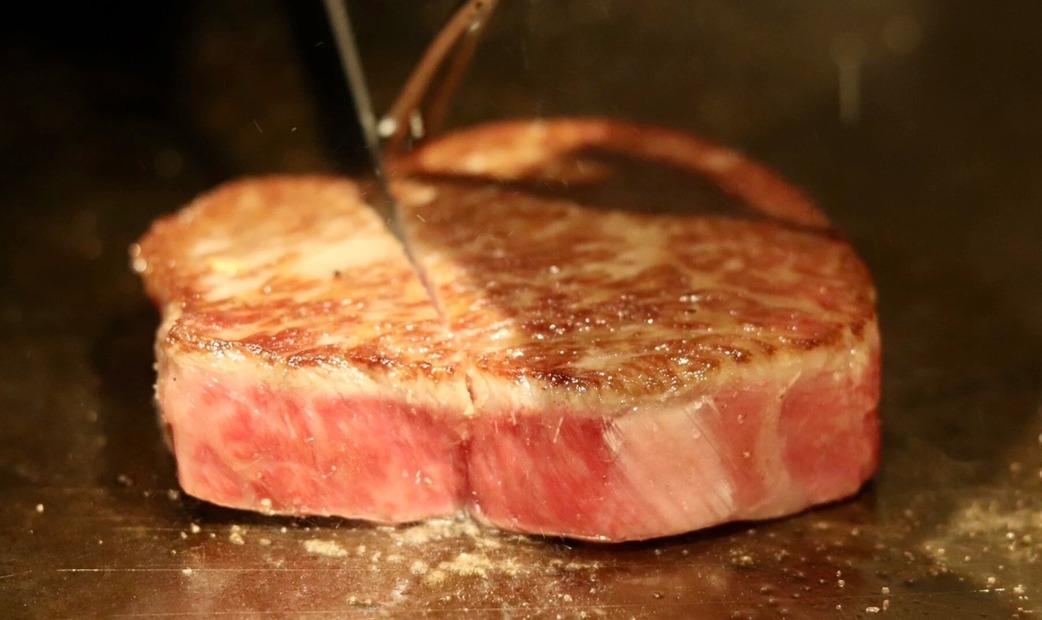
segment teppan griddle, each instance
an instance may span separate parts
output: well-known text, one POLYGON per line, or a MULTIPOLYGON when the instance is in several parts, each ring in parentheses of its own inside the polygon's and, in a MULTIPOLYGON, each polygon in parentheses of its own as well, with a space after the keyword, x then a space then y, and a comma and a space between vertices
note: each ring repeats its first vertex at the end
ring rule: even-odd
MULTIPOLYGON (((650 45, 677 45, 697 79, 675 79, 667 107, 681 101, 691 128, 741 147, 807 189, 859 247, 878 281, 884 341, 884 459, 879 476, 857 498, 775 522, 735 525, 640 545, 596 546, 483 532, 460 520, 390 529, 334 519, 281 519, 220 509, 181 496, 151 402, 154 313, 127 264, 127 247, 152 220, 222 179, 245 172, 328 169, 334 156, 323 146, 299 48, 287 43, 291 16, 278 3, 225 1, 156 8, 78 9, 56 29, 45 9, 21 9, 1 54, 0 147, 4 162, 0 246, 0 614, 6 617, 464 617, 924 618, 1031 617, 1042 612, 1042 423, 1039 413, 1042 374, 1042 82, 1036 78, 1042 49, 1034 28, 1042 9, 1030 4, 982 9, 950 2, 816 2, 774 7, 709 1, 685 3, 692 37, 655 42, 648 34, 679 20, 664 7, 630 16, 618 40, 640 31, 650 45)), ((526 92, 505 79, 461 95, 462 116, 491 101, 507 108, 526 92)), ((522 60, 521 50, 497 45, 494 25, 485 46, 522 60)), ((649 104, 640 120, 679 116, 649 104)), ((576 9, 576 20, 596 18, 576 9)))

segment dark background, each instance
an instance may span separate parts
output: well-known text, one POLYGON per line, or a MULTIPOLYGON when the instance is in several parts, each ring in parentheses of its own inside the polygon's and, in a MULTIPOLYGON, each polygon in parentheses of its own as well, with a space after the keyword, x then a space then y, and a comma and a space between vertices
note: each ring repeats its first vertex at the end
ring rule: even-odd
MULTIPOLYGON (((616 551, 557 544, 508 546, 527 562, 598 561, 599 594, 589 594, 589 582, 543 572, 422 590, 403 567, 372 574, 363 560, 315 558, 299 550, 312 525, 350 548, 364 540, 371 550, 392 546, 373 529, 344 522, 274 521, 165 497, 176 486, 151 405, 151 338, 157 319, 127 264, 127 247, 157 218, 222 180, 245 174, 345 170, 358 163, 360 149, 317 3, 222 0, 215 2, 19 3, 0 20, 0 569, 0 607, 15 617, 276 611, 315 613, 438 610, 450 615, 468 606, 523 615, 535 603, 565 615, 605 608, 637 616, 691 612, 701 617, 857 617, 891 591, 889 617, 1024 617, 1042 595, 1042 445, 1042 214, 1042 37, 1042 5, 1027 3, 832 1, 560 2, 505 0, 460 98, 453 122, 532 114, 595 113, 669 124, 732 144, 776 168, 814 196, 863 254, 878 282, 884 343, 884 462, 877 481, 852 501, 753 529, 728 528, 616 551), (229 545, 227 528, 241 522, 276 541, 269 547, 229 545), (843 111, 839 94, 842 63, 857 65, 857 109, 843 111), (217 538, 180 538, 192 521, 217 538), (547 598, 552 588, 566 588, 572 603, 547 598), (360 611, 348 594, 376 601, 360 611)), ((359 41, 379 109, 384 108, 450 4, 397 1, 356 6, 359 41)), ((431 560, 474 546, 468 538, 434 544, 413 552, 431 560)))

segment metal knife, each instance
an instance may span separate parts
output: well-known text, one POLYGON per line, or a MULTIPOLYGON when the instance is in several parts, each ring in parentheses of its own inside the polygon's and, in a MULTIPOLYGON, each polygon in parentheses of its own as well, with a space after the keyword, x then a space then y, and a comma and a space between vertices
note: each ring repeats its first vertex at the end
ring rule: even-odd
POLYGON ((387 224, 389 230, 400 240, 410 259, 415 262, 405 237, 399 211, 389 188, 383 157, 382 138, 394 156, 404 152, 407 132, 414 142, 430 136, 441 123, 451 98, 464 73, 498 0, 464 0, 432 42, 411 74, 387 116, 378 121, 372 105, 345 0, 323 0, 326 11, 361 127, 370 162, 371 178, 362 179, 363 191, 367 190, 374 207, 387 224))
POLYGON ((354 37, 345 0, 323 0, 341 62, 361 127, 367 153, 370 159, 371 177, 361 179, 362 189, 369 198, 369 202, 382 218, 391 232, 399 239, 410 259, 413 260, 401 223, 400 215, 388 185, 382 158, 381 147, 376 127, 377 122, 354 37))

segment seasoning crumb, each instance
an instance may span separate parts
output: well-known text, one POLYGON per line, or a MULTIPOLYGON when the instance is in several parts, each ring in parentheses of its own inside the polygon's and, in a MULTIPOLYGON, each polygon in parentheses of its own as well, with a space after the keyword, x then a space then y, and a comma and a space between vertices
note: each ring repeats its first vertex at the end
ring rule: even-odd
POLYGON ((201 527, 197 524, 193 523, 191 524, 190 525, 190 530, 192 534, 196 534, 200 533, 201 529, 201 527))
POLYGON ((410 566, 410 572, 414 575, 422 575, 427 573, 428 569, 427 563, 421 560, 415 560, 410 566))
POLYGON ((487 577, 489 569, 493 567, 492 563, 488 558, 466 552, 461 552, 451 561, 441 562, 438 568, 444 571, 449 571, 462 576, 472 576, 487 577))
POLYGON ((45 509, 45 508, 44 504, 40 503, 36 504, 35 509, 37 513, 43 513, 45 509))
POLYGON ((884 585, 881 589, 881 594, 885 595, 889 595, 891 591, 889 587, 885 586, 884 585))
POLYGON ((262 546, 270 546, 272 543, 271 539, 265 538, 259 538, 258 543, 262 546))
POLYGON ((882 609, 883 611, 887 611, 889 609, 890 603, 889 599, 884 599, 882 605, 882 609))
POLYGON ((445 581, 446 577, 446 573, 444 571, 437 569, 428 572, 424 580, 426 584, 432 585, 436 585, 441 583, 445 581))
POLYGON ((1013 588, 1013 593, 1019 595, 1023 595, 1026 591, 1023 585, 1018 584, 1018 585, 1013 588))
POLYGON ((875 614, 881 612, 880 607, 876 606, 870 606, 865 608, 865 612, 875 614))
POLYGON ((397 531, 392 534, 396 542, 410 545, 421 545, 431 541, 449 540, 467 537, 467 538, 478 539, 482 533, 481 529, 466 515, 460 514, 451 519, 435 519, 397 531))
POLYGON ((304 547, 308 554, 319 555, 327 557, 344 557, 348 555, 347 551, 335 541, 331 540, 310 539, 304 542, 304 547))
POLYGON ((182 569, 182 573, 185 575, 189 575, 193 574, 193 569, 189 567, 187 568, 182 569))
POLYGON ((563 566, 563 570, 570 572, 577 572, 583 570, 596 570, 600 568, 601 564, 597 561, 587 563, 587 562, 570 561, 569 563, 563 566))
POLYGON ((179 534, 181 539, 187 539, 188 537, 188 533, 182 530, 179 534))
POLYGON ((171 501, 176 501, 180 499, 180 492, 175 489, 167 489, 166 494, 167 498, 171 501))
POLYGON ((996 578, 994 577, 988 577, 987 580, 987 585, 990 586, 994 586, 996 583, 996 578))
POLYGON ((843 588, 845 587, 845 580, 841 579, 837 580, 837 586, 842 589, 843 588))
POLYGON ((280 533, 285 534, 289 531, 288 530, 286 526, 282 526, 280 529, 280 533))
POLYGON ((228 540, 232 543, 238 545, 245 545, 245 540, 243 536, 243 531, 241 527, 237 525, 232 525, 229 533, 228 540))

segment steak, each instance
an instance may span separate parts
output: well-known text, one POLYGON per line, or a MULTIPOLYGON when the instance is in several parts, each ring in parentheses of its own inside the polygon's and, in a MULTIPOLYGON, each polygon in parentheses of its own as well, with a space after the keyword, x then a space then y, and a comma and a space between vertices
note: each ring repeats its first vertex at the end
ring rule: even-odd
POLYGON ((140 244, 134 260, 165 316, 157 339, 158 401, 170 430, 182 484, 188 493, 224 505, 291 514, 330 514, 389 522, 414 520, 466 507, 476 519, 507 530, 606 541, 636 540, 677 534, 729 521, 775 517, 852 495, 878 466, 879 343, 873 285, 855 252, 799 192, 736 153, 676 132, 603 120, 567 119, 489 124, 447 136, 395 163, 395 190, 427 290, 394 240, 348 182, 322 178, 248 180, 221 188, 153 227, 140 244))

